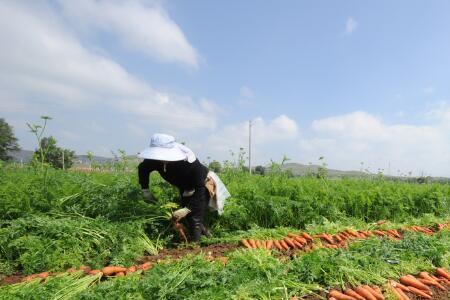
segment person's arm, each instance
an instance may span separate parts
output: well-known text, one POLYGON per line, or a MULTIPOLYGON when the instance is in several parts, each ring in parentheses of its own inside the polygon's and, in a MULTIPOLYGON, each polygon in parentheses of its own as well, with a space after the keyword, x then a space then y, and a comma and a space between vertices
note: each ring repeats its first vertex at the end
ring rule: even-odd
POLYGON ((151 203, 155 202, 155 200, 152 195, 150 191, 150 173, 155 170, 155 167, 153 163, 149 160, 146 159, 138 165, 138 172, 139 182, 141 186, 144 197, 147 202, 151 202, 151 203))

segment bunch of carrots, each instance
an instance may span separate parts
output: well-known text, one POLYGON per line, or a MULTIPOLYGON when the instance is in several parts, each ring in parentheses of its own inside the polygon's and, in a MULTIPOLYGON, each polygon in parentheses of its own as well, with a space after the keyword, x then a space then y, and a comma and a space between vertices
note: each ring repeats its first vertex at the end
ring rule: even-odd
POLYGON ((251 249, 266 249, 271 250, 269 249, 275 248, 279 250, 300 249, 304 249, 308 245, 310 245, 313 241, 313 239, 308 233, 304 232, 299 234, 289 233, 288 236, 281 240, 271 240, 263 241, 265 240, 244 239, 240 241, 246 248, 251 249))
MULTIPOLYGON (((139 265, 134 265, 127 268, 119 266, 107 266, 101 269, 96 269, 92 270, 86 266, 82 266, 78 269, 70 268, 66 271, 69 273, 77 272, 78 271, 82 271, 86 274, 92 275, 96 275, 100 273, 104 276, 115 276, 119 277, 127 275, 136 272, 140 270, 145 271, 152 267, 152 262, 146 262, 139 265)), ((48 272, 41 272, 43 273, 28 275, 30 276, 25 277, 23 281, 30 281, 34 279, 39 278, 44 279, 51 275, 57 275, 55 274, 51 274, 48 272)))
MULTIPOLYGON (((434 287, 446 291, 449 289, 444 285, 450 286, 450 276, 449 272, 442 268, 437 268, 435 276, 426 272, 420 272, 418 276, 416 277, 412 275, 407 275, 400 277, 399 283, 391 279, 387 285, 387 286, 397 298, 399 300, 410 300, 408 293, 412 294, 413 296, 425 299, 432 299, 433 293, 430 287, 434 287)), ((343 291, 332 289, 328 294, 328 300, 383 300, 385 299, 380 288, 375 286, 362 285, 353 289, 349 288, 343 291)))

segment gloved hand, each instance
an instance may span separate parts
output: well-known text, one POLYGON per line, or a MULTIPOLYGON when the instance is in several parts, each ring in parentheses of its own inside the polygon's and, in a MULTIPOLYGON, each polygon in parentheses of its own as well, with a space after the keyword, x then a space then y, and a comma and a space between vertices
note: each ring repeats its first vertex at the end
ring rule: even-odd
POLYGON ((156 201, 153 196, 149 190, 150 189, 142 189, 143 195, 144 195, 144 199, 147 203, 151 203, 152 204, 156 203, 156 201))
POLYGON ((192 211, 187 208, 186 207, 184 208, 179 209, 172 213, 172 218, 177 221, 178 221, 185 217, 192 211))

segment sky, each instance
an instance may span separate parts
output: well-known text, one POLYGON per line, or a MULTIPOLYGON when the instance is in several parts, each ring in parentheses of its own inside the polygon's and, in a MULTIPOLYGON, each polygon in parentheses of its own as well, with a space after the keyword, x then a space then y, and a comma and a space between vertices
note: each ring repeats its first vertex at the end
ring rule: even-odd
POLYGON ((252 164, 264 165, 272 161, 280 162, 285 154, 292 162, 317 164, 322 155, 329 168, 348 170, 367 170, 372 173, 450 176, 450 2, 445 0, 309 1, 245 1, 231 0, 227 1, 65 0, 0 0, 0 117, 11 123, 22 149, 36 149, 36 141, 25 123, 39 124, 41 115, 51 115, 47 134, 55 136, 59 145, 82 154, 91 151, 98 155, 109 156, 120 148, 133 155, 148 146, 151 135, 157 132, 172 134, 195 152, 201 161, 234 159, 241 146, 248 152, 248 123, 252 121, 252 164))

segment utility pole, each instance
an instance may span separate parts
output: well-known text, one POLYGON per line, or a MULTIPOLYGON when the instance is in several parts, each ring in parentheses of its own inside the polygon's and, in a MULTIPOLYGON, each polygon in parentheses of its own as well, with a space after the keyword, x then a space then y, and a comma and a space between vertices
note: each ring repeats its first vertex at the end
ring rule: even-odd
POLYGON ((62 165, 64 171, 65 169, 65 157, 64 156, 65 152, 63 148, 62 155, 62 165))
POLYGON ((252 174, 251 163, 251 132, 252 122, 253 121, 249 120, 249 149, 248 147, 249 151, 249 162, 248 166, 249 170, 249 174, 252 174))

